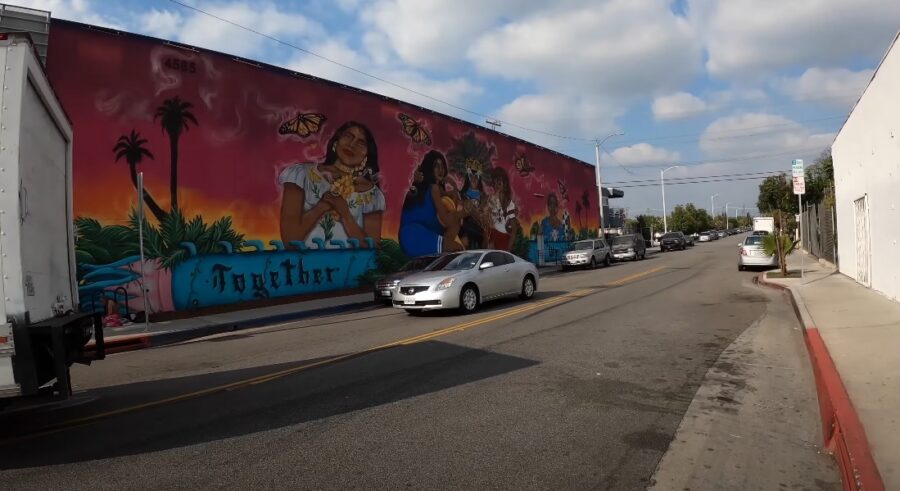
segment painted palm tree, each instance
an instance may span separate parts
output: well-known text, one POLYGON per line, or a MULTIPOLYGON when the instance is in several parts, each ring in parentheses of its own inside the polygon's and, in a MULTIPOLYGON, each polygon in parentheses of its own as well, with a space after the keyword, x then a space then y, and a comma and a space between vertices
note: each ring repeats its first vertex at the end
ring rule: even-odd
POLYGON ((192 104, 176 96, 164 101, 162 105, 158 107, 154 116, 154 120, 160 119, 162 131, 168 135, 170 143, 171 162, 170 183, 171 206, 173 210, 178 208, 178 145, 181 135, 189 129, 189 122, 196 126, 198 122, 194 114, 190 111, 192 104))
POLYGON ((583 228, 582 225, 582 218, 581 220, 582 212, 582 207, 581 202, 577 201, 576 201, 575 205, 576 217, 578 221, 579 229, 583 228))
MULTIPOLYGON (((144 146, 149 142, 138 133, 133 128, 129 135, 121 135, 113 149, 116 162, 124 158, 129 166, 130 174, 132 182, 136 189, 138 188, 137 171, 137 167, 145 158, 154 159, 153 154, 144 146)), ((145 188, 143 194, 143 200, 147 204, 151 211, 158 221, 162 221, 166 214, 145 188)))
POLYGON ((581 200, 582 208, 585 214, 585 217, 582 223, 587 224, 587 215, 590 209, 590 198, 588 190, 584 190, 583 195, 582 193, 581 200))

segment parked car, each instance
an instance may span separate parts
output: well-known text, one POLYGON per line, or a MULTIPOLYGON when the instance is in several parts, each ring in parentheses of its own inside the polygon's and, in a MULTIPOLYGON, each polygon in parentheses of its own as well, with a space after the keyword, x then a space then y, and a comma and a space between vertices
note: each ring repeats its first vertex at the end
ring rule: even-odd
POLYGON ((430 264, 424 271, 412 274, 401 280, 392 301, 395 308, 401 308, 412 314, 423 311, 439 309, 458 309, 464 312, 472 312, 485 302, 505 297, 516 296, 525 299, 531 299, 539 286, 539 274, 534 264, 504 251, 490 250, 473 250, 447 254, 430 264))
POLYGON ((778 267, 778 260, 776 255, 767 255, 764 250, 763 243, 765 239, 765 235, 752 235, 747 237, 742 241, 738 243, 740 250, 740 254, 738 258, 738 270, 742 271, 749 267, 758 267, 773 268, 778 267))
POLYGON ((669 250, 686 250, 686 244, 684 236, 681 232, 668 232, 661 237, 660 242, 660 249, 662 253, 669 250))
POLYGON ((572 246, 571 250, 565 253, 561 261, 562 270, 564 270, 576 267, 595 269, 600 263, 606 266, 610 265, 612 258, 612 253, 608 245, 604 239, 589 239, 575 242, 572 246))
POLYGON ((617 261, 645 259, 646 255, 646 244, 644 238, 638 234, 625 235, 614 237, 611 244, 613 257, 617 261))
POLYGON ((377 281, 374 286, 374 299, 376 303, 384 303, 390 306, 393 295, 401 281, 412 274, 422 271, 430 264, 440 257, 441 253, 416 257, 412 259, 402 266, 397 272, 387 276, 377 281))
POLYGON ((724 238, 728 235, 725 230, 718 230, 717 233, 719 238, 724 238))
POLYGON ((698 241, 701 242, 708 242, 712 240, 712 236, 710 232, 702 232, 699 234, 698 241))
POLYGON ((691 234, 687 234, 682 235, 684 236, 685 242, 687 246, 692 247, 695 245, 694 238, 691 234))

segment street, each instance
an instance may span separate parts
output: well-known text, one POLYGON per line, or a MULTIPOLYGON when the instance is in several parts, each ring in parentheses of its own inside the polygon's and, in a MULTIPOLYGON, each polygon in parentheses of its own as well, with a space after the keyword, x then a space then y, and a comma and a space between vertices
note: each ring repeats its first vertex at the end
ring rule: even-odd
MULTIPOLYGON (((676 434, 709 369, 737 338, 767 315, 793 329, 797 321, 784 303, 772 314, 769 304, 786 300, 753 284, 754 273, 736 271, 736 237, 679 251, 655 254, 642 261, 617 264, 605 269, 571 272, 543 278, 534 301, 490 303, 474 315, 435 313, 414 317, 395 309, 379 308, 226 334, 176 345, 113 355, 96 366, 72 369, 76 395, 67 402, 1 414, 0 466, 7 489, 51 489, 362 488, 645 489, 676 434)), ((732 411, 739 391, 753 391, 753 381, 738 376, 728 397, 714 397, 703 407, 707 418, 732 411)), ((828 488, 837 478, 811 474, 834 472, 823 456, 819 468, 794 468, 791 479, 828 488)), ((814 395, 811 403, 796 408, 797 418, 816 425, 814 395)), ((805 358, 793 380, 814 394, 805 358)), ((802 339, 797 332, 785 340, 803 354, 802 339)))

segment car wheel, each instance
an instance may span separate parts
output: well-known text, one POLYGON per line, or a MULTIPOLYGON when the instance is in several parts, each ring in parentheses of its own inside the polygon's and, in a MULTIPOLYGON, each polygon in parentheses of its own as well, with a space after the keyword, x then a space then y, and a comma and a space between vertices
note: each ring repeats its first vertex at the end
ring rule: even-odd
POLYGON ((462 290, 460 294, 460 308, 463 312, 468 313, 474 312, 478 306, 478 291, 471 285, 466 285, 462 290))
POLYGON ((644 260, 646 257, 646 250, 645 250, 641 252, 641 260, 644 260))
POLYGON ((536 289, 534 280, 532 276, 529 275, 524 278, 521 291, 520 298, 524 300, 531 299, 534 295, 536 289))
POLYGON ((608 268, 611 264, 611 260, 610 255, 607 254, 605 257, 603 265, 608 268))
POLYGON ((596 261, 594 257, 591 257, 590 263, 588 267, 592 270, 595 269, 596 269, 596 261))
POLYGON ((742 265, 738 265, 738 270, 740 271, 744 271, 745 267, 742 265))

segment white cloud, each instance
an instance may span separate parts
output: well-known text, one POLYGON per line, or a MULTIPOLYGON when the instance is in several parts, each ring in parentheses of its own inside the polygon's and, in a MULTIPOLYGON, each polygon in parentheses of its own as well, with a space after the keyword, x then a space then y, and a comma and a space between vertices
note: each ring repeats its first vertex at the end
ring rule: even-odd
POLYGON ((846 108, 860 96, 867 85, 873 74, 873 70, 867 69, 856 71, 841 68, 833 69, 809 68, 800 77, 783 79, 780 84, 781 89, 796 101, 819 101, 839 107, 846 108))
POLYGON ((835 133, 814 133, 799 123, 780 115, 756 113, 748 113, 739 115, 720 118, 709 125, 700 138, 700 148, 708 157, 734 160, 755 156, 772 155, 775 160, 788 163, 793 158, 806 158, 817 155, 829 146, 835 133))
MULTIPOLYGON (((187 44, 250 58, 258 58, 265 57, 267 50, 277 46, 273 41, 210 16, 197 12, 192 12, 184 17, 177 12, 165 10, 160 12, 154 9, 144 13, 139 19, 139 26, 146 34, 175 40, 187 44)), ((200 3, 198 7, 211 14, 270 36, 286 40, 307 39, 319 38, 325 35, 325 30, 319 23, 299 14, 293 13, 280 9, 277 4, 269 2, 259 3, 240 1, 227 3, 200 3)))
MULTIPOLYGON (((468 100, 481 94, 481 88, 463 78, 453 78, 442 80, 431 79, 415 71, 403 67, 380 63, 375 59, 365 56, 350 48, 342 42, 331 39, 313 47, 312 51, 322 56, 396 84, 459 106, 466 106, 468 100)), ((459 113, 453 108, 383 81, 377 80, 314 56, 303 54, 285 63, 285 68, 341 83, 430 108, 443 113, 452 114, 459 113)))
POLYGON ((99 13, 98 11, 101 4, 87 0, 17 0, 13 3, 19 6, 52 12, 50 17, 69 20, 101 26, 119 30, 124 30, 123 26, 119 23, 99 13))
POLYGON ((673 164, 680 160, 680 154, 676 151, 672 151, 656 147, 646 143, 639 143, 634 145, 616 148, 611 154, 615 161, 625 166, 652 166, 664 164, 673 164))
POLYGON ((678 92, 658 97, 652 102, 652 109, 654 118, 659 121, 686 118, 699 115, 707 110, 708 106, 706 102, 698 97, 692 94, 684 92, 678 92))
POLYGON ((708 52, 707 68, 712 76, 727 79, 762 79, 773 72, 795 66, 836 66, 862 58, 876 62, 881 56, 900 25, 900 2, 880 0, 792 0, 788 2, 780 0, 689 0, 688 12, 693 24, 704 38, 708 52))
MULTIPOLYGON (((617 106, 615 102, 597 96, 578 96, 545 93, 522 95, 497 110, 497 117, 504 121, 510 122, 533 129, 537 129, 564 135, 598 136, 616 132, 615 119, 625 111, 617 106)), ((559 149, 566 141, 555 137, 531 131, 508 124, 502 127, 502 131, 546 147, 559 149)))
POLYGON ((666 3, 649 0, 612 0, 603 4, 589 3, 579 7, 569 5, 564 9, 536 12, 519 18, 478 38, 469 50, 468 55, 482 73, 513 80, 535 81, 547 91, 567 91, 575 93, 602 93, 608 96, 628 96, 643 95, 650 91, 676 88, 696 74, 700 64, 700 47, 687 21, 671 12, 666 3))
POLYGON ((451 2, 443 0, 379 0, 363 11, 362 19, 372 28, 386 36, 392 48, 404 62, 416 67, 445 68, 464 59, 466 50, 474 40, 505 15, 520 13, 531 4, 540 4, 537 0, 492 1, 474 0, 458 0, 451 2))
POLYGON ((183 27, 183 19, 180 13, 174 11, 152 9, 140 15, 138 19, 141 31, 163 39, 172 39, 177 38, 183 27))

